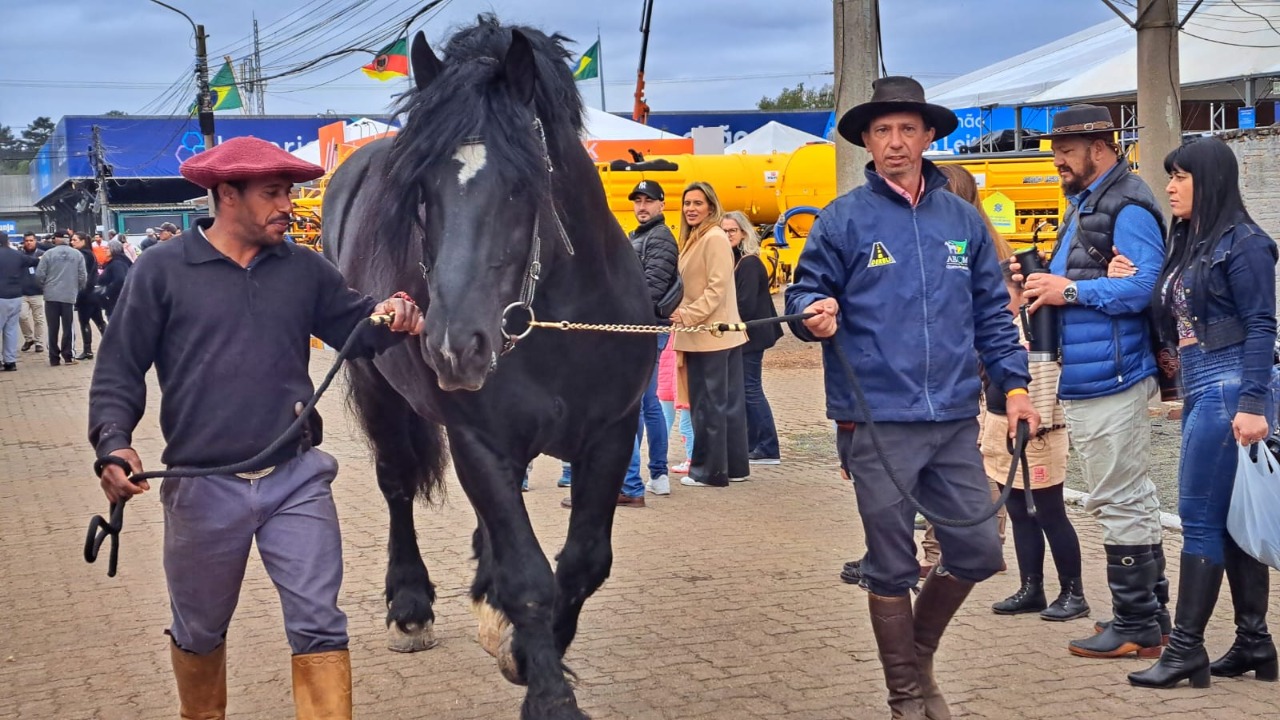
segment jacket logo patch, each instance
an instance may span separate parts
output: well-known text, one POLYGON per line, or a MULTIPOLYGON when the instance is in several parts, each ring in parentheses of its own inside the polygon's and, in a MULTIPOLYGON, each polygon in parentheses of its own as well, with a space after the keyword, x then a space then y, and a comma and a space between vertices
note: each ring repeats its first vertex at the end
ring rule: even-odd
POLYGON ((881 267, 896 263, 896 261, 888 251, 882 242, 878 241, 874 243, 870 260, 867 267, 881 267))
POLYGON ((945 242, 948 249, 948 256, 946 264, 946 268, 959 268, 966 269, 969 267, 968 240, 954 240, 945 242))

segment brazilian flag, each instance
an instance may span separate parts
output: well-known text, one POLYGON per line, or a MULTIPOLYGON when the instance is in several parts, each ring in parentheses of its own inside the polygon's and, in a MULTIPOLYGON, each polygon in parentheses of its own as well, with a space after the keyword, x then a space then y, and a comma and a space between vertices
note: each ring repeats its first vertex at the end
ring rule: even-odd
POLYGON ((600 64, 599 58, 600 44, 599 39, 580 58, 574 71, 573 78, 576 81, 591 79, 598 77, 600 64))
POLYGON ((242 108, 242 101, 236 83, 230 63, 225 62, 217 74, 210 82, 211 102, 215 111, 242 108))

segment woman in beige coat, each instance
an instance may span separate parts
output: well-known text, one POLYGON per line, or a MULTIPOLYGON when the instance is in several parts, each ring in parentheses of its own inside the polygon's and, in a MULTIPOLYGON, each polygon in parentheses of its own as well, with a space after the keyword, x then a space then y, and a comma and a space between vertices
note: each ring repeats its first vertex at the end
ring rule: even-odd
MULTIPOLYGON (((741 347, 747 340, 743 333, 726 333, 719 338, 709 333, 676 333, 673 347, 680 354, 682 375, 687 387, 695 438, 689 473, 681 482, 693 487, 722 487, 749 477, 746 416, 743 386, 741 347)), ((684 286, 684 299, 671 318, 675 325, 694 326, 721 322, 739 323, 734 276, 734 256, 727 236, 720 227, 724 212, 713 189, 707 183, 693 182, 683 192, 679 268, 684 286)))

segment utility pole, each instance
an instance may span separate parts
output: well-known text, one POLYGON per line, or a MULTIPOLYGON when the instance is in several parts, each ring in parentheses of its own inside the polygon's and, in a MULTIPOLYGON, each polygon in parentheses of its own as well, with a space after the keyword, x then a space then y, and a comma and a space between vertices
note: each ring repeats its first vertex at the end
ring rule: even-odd
POLYGON ((92 144, 89 148, 91 162, 94 170, 97 188, 96 199, 96 205, 100 214, 100 222, 104 239, 108 238, 108 231, 112 229, 110 209, 108 205, 107 188, 107 179, 113 175, 113 167, 106 163, 104 149, 101 136, 101 127, 95 124, 92 128, 92 144))
MULTIPOLYGON (((196 73, 198 92, 197 102, 199 125, 206 150, 211 149, 216 145, 215 139, 214 116, 210 94, 206 43, 207 37, 203 25, 198 25, 184 12, 160 0, 151 0, 151 2, 181 15, 191 24, 196 40, 196 73)), ((212 217, 214 213, 212 191, 208 193, 209 201, 209 212, 212 217)))
MULTIPOLYGON (((872 92, 872 83, 879 75, 879 31, 878 0, 833 0, 834 16, 834 92, 836 122, 851 107, 869 100, 872 92)), ((847 142, 836 133, 833 139, 836 148, 837 192, 842 195, 863 183, 863 167, 870 158, 865 150, 847 142)))
POLYGON ((1181 144, 1181 129, 1178 0, 1139 0, 1137 20, 1134 24, 1137 34, 1137 107, 1140 161, 1139 176, 1152 188, 1166 216, 1170 211, 1167 194, 1161 191, 1164 185, 1163 158, 1181 144))
POLYGON ((254 84, 257 108, 257 115, 265 115, 265 84, 262 79, 261 64, 261 59, 258 22, 255 15, 253 21, 253 27, 254 49, 253 57, 254 73, 254 84))

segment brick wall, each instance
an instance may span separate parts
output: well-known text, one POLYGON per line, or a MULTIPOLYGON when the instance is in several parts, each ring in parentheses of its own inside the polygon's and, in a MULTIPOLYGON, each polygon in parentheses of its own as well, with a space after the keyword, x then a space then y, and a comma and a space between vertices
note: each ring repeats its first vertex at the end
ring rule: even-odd
POLYGON ((1240 167, 1240 184, 1246 207, 1256 222, 1274 238, 1280 238, 1280 125, 1258 129, 1230 131, 1219 136, 1235 151, 1240 167))

